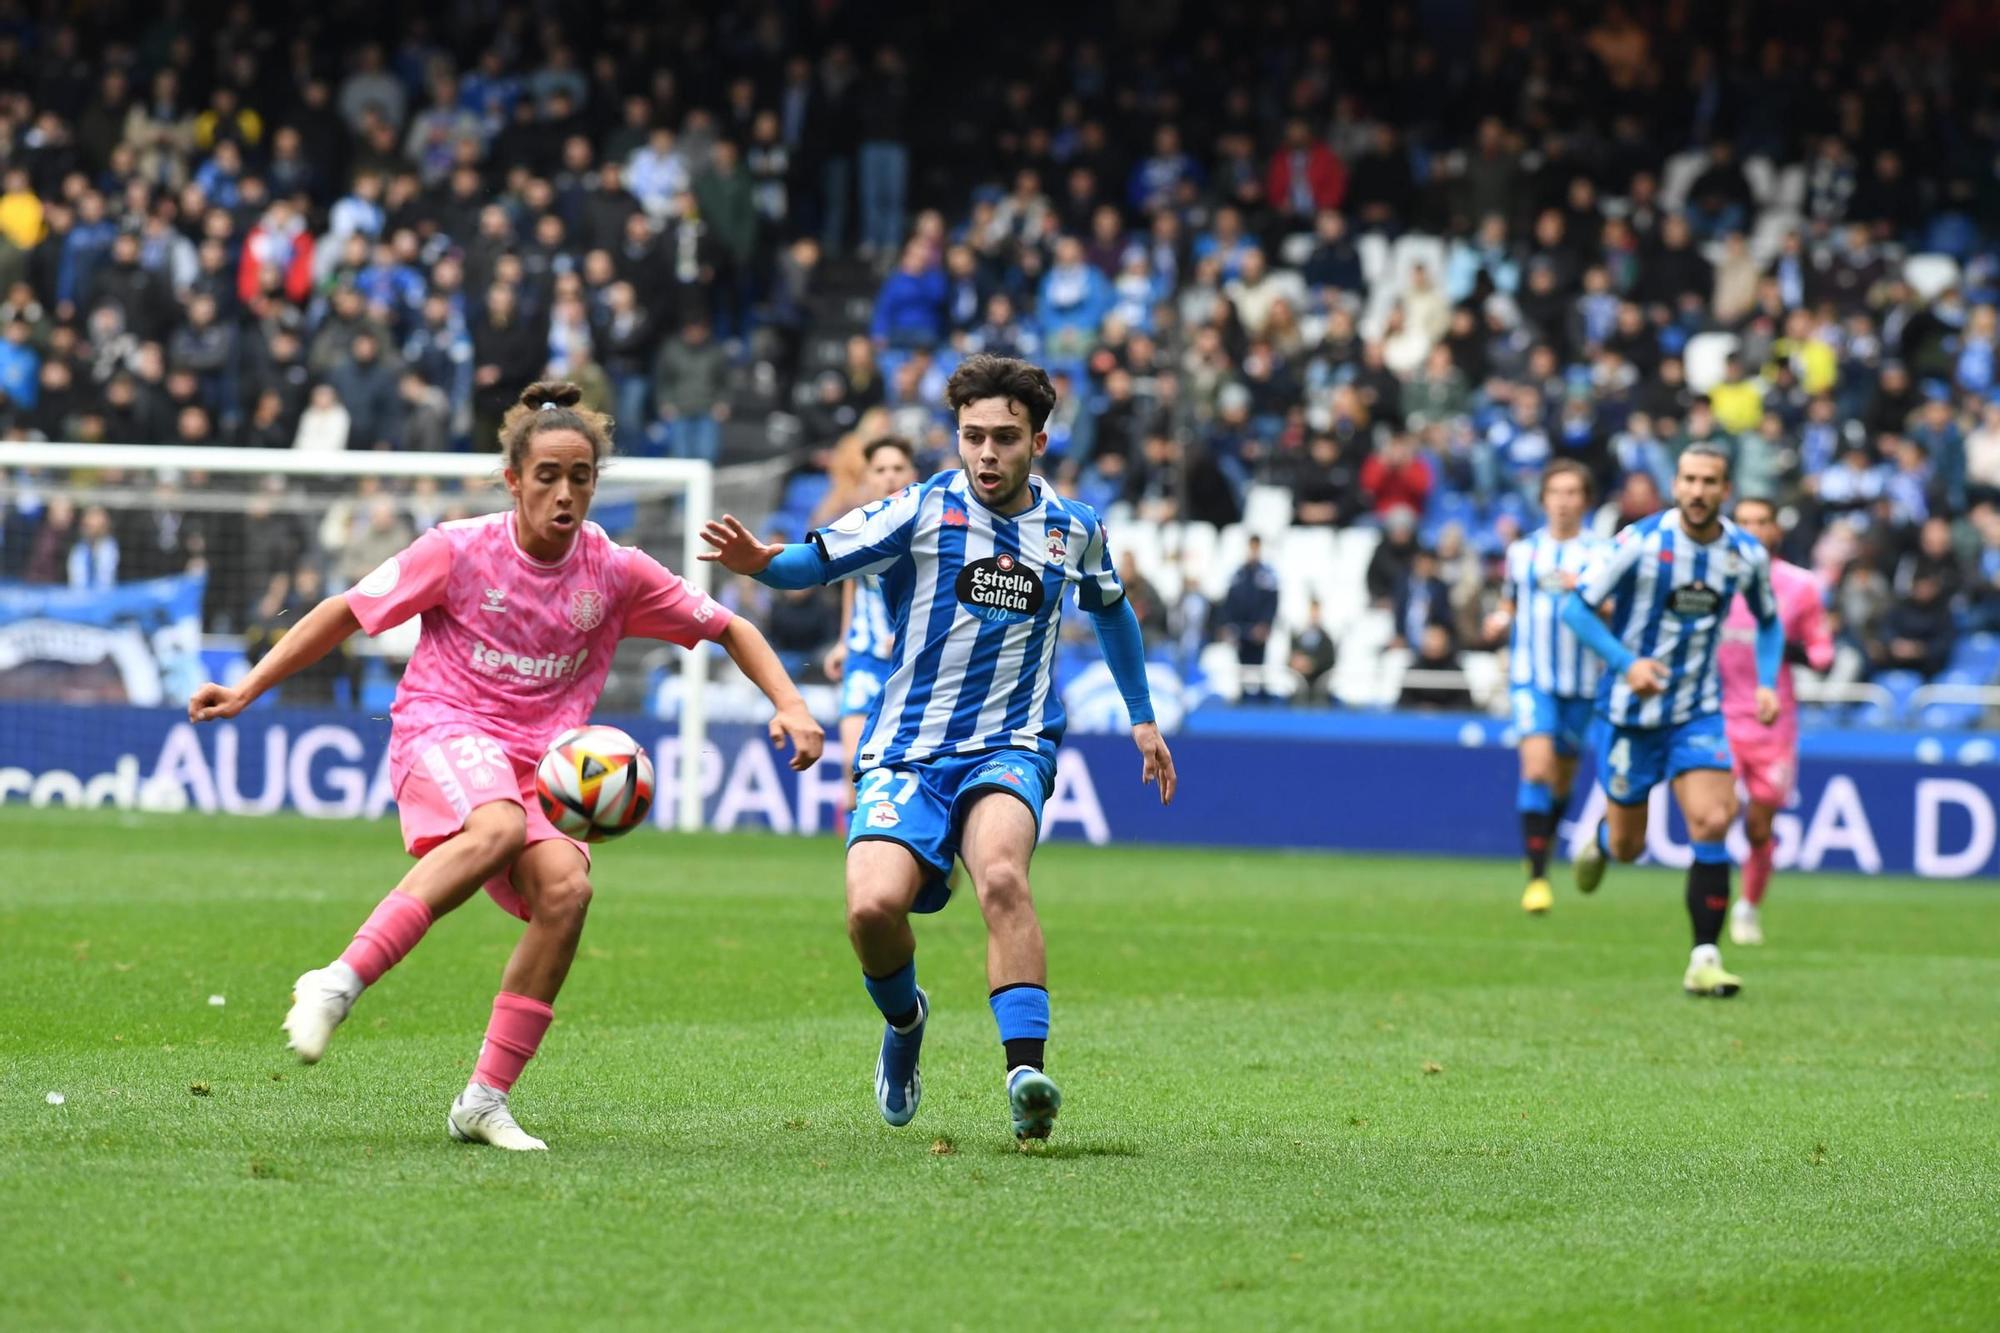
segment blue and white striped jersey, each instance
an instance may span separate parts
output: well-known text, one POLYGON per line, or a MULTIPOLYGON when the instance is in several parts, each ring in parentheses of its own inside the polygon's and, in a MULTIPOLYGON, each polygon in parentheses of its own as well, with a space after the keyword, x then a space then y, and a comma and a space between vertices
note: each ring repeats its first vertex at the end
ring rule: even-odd
POLYGON ((1570 540, 1558 540, 1545 527, 1512 543, 1507 552, 1506 593, 1514 608, 1510 653, 1510 683, 1561 698, 1593 697, 1604 665, 1560 619, 1560 604, 1593 560, 1608 550, 1610 543, 1586 529, 1570 540))
POLYGON ((972 496, 962 472, 950 471, 847 515, 812 535, 828 563, 829 580, 877 574, 890 614, 894 640, 891 674, 871 713, 855 765, 858 770, 1001 748, 1036 750, 1053 757, 1066 721, 1052 675, 1063 596, 1074 583, 1078 605, 1090 612, 1113 606, 1124 596, 1098 516, 1086 505, 1059 497, 1040 478, 1030 478, 1034 507, 1012 517, 998 515, 972 496))
POLYGON ((1656 659, 1668 668, 1667 690, 1648 699, 1636 696, 1622 675, 1607 673, 1599 694, 1599 711, 1616 725, 1643 728, 1678 725, 1721 710, 1721 682, 1715 659, 1725 617, 1739 592, 1760 623, 1776 617, 1768 554, 1760 543, 1725 518, 1715 542, 1698 544, 1685 533, 1677 510, 1669 509, 1628 527, 1589 568, 1577 592, 1594 611, 1609 607, 1612 634, 1639 657, 1656 659))
POLYGON ((850 624, 844 642, 845 650, 852 655, 863 655, 886 659, 892 654, 895 640, 895 629, 878 576, 867 575, 856 579, 850 624))

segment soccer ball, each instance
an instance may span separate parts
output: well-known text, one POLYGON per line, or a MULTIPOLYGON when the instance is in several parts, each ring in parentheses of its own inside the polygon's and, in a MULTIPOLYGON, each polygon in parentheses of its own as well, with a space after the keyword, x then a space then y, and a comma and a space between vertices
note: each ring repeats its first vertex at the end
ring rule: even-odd
POLYGON ((536 791, 544 814, 555 828, 571 838, 594 843, 620 836, 643 823, 652 805, 655 779, 653 766, 645 751, 628 734, 611 726, 589 725, 564 732, 551 745, 537 766, 536 791))

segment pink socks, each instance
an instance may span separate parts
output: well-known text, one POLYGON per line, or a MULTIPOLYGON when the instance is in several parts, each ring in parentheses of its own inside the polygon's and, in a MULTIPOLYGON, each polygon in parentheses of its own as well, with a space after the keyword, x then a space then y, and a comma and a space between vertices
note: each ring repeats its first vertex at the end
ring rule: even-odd
POLYGON ((503 991, 496 995, 489 1024, 472 1080, 503 1092, 508 1092, 538 1048, 552 1020, 553 1010, 548 1003, 517 994, 503 991))
POLYGON ((1751 847, 1743 865, 1743 898, 1753 906, 1760 904, 1772 873, 1775 844, 1775 839, 1771 839, 1759 846, 1755 844, 1751 847))
POLYGON ((392 891, 377 906, 340 957, 366 984, 371 985, 412 950, 432 924, 432 914, 426 903, 408 894, 392 891))
MULTIPOLYGON (((507 1093, 537 1050, 553 1018, 552 1006, 542 1001, 503 990, 494 1000, 491 1017, 472 1080, 507 1093)), ((393 891, 379 903, 340 958, 369 986, 414 948, 432 924, 432 912, 419 898, 393 891)))

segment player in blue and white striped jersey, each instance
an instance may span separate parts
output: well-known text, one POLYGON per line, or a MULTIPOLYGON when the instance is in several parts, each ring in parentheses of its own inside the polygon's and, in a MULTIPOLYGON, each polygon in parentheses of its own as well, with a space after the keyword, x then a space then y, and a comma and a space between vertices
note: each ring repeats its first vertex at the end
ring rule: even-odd
POLYGON ((1546 871, 1555 831, 1571 792, 1579 754, 1589 732, 1601 662, 1561 620, 1561 604, 1591 562, 1609 544, 1582 527, 1593 494, 1589 470, 1572 459, 1550 463, 1541 477, 1540 494, 1548 525, 1513 542, 1507 553, 1505 593, 1490 634, 1510 622, 1510 695, 1518 741, 1520 772, 1517 797, 1528 876, 1521 907, 1531 913, 1546 913, 1554 903, 1546 871))
MULTIPOLYGON (((866 722, 889 676, 896 637, 894 624, 878 575, 865 575, 843 582, 843 622, 840 636, 823 663, 829 677, 839 681, 839 734, 843 750, 850 760, 857 754, 866 722)), ((884 436, 869 442, 864 449, 863 493, 872 502, 888 498, 918 479, 913 444, 900 436, 884 436)))
POLYGON ((1717 943, 1730 899, 1730 862, 1724 839, 1737 811, 1732 759, 1721 716, 1721 688, 1716 656, 1725 618, 1739 591, 1757 622, 1757 715, 1765 726, 1778 715, 1777 678, 1784 641, 1771 584, 1768 554, 1761 544, 1721 515, 1730 487, 1728 458, 1713 446, 1695 445, 1681 453, 1674 481, 1675 507, 1628 527, 1564 603, 1564 621, 1613 669, 1600 687, 1599 777, 1608 796, 1607 815, 1577 859, 1578 888, 1592 892, 1602 877, 1607 856, 1633 862, 1645 849, 1650 791, 1663 779, 1670 782, 1689 829, 1693 858, 1687 881, 1687 902, 1695 940, 1683 989, 1700 996, 1734 996, 1741 981, 1723 969, 1717 943))
POLYGON ((873 574, 880 578, 896 631, 893 669, 853 760, 859 788, 847 838, 847 923, 866 988, 886 1022, 874 1073, 878 1109, 891 1126, 908 1124, 921 1099, 918 1058, 929 1005, 916 980, 910 913, 939 910, 948 898, 947 873, 956 855, 970 872, 988 930, 989 996, 1006 1057, 1008 1099, 1017 1138, 1047 1138, 1061 1097, 1042 1067, 1049 1019, 1045 952, 1027 877, 1065 719, 1052 672, 1063 598, 1071 589, 1093 626, 1128 709, 1146 783, 1157 781, 1165 803, 1177 784, 1171 756, 1153 721, 1140 628, 1116 575, 1101 523, 1090 507, 1061 498, 1031 470, 1048 445, 1045 425, 1056 401, 1046 372, 1014 358, 975 354, 951 375, 945 396, 956 417, 961 471, 947 472, 847 515, 802 544, 765 545, 731 516, 704 528, 712 559, 774 587, 797 588, 873 574))

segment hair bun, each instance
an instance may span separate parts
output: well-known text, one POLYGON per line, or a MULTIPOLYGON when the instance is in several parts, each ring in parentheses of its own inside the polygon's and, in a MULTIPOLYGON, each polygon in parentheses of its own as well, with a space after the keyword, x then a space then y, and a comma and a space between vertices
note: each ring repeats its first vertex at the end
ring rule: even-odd
POLYGON ((580 403, 583 395, 582 389, 575 383, 567 381, 538 381, 528 385, 519 395, 518 403, 538 410, 549 403, 562 408, 573 407, 580 403))

